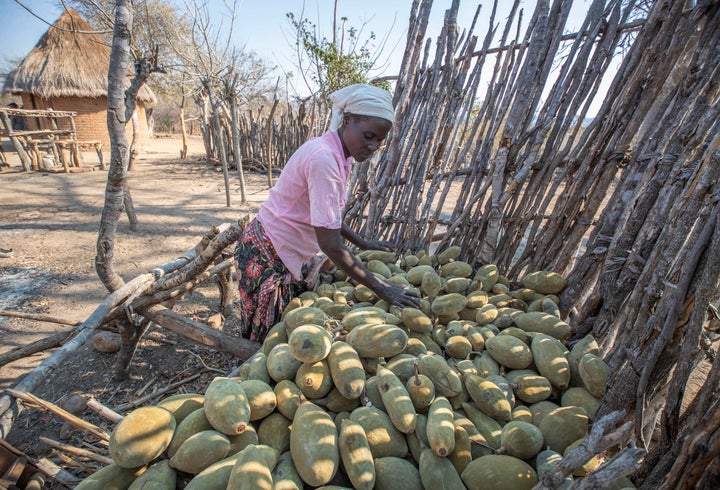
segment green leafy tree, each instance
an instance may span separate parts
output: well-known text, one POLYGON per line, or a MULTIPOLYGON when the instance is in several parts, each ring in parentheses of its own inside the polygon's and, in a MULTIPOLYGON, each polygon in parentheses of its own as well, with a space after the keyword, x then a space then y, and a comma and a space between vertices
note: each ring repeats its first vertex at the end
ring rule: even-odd
MULTIPOLYGON (((287 17, 296 35, 296 46, 300 72, 309 87, 317 90, 323 99, 330 93, 345 86, 356 83, 368 83, 371 70, 376 67, 378 56, 375 45, 376 35, 372 31, 363 41, 360 34, 362 30, 348 25, 348 17, 339 17, 340 24, 338 28, 337 14, 333 20, 333 32, 331 40, 321 35, 317 26, 308 19, 288 12, 287 17)), ((390 88, 386 81, 376 84, 386 88, 390 88)))

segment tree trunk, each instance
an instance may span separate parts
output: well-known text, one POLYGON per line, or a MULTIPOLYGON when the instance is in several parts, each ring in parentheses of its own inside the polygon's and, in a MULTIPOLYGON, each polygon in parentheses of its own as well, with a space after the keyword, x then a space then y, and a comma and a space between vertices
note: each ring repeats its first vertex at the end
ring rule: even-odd
POLYGON ((130 59, 130 44, 133 19, 133 6, 131 0, 118 0, 115 9, 115 20, 108 77, 108 99, 107 122, 111 145, 110 163, 105 195, 105 203, 102 213, 95 260, 95 266, 99 277, 105 287, 112 292, 122 287, 124 281, 115 270, 113 262, 114 254, 115 236, 119 219, 124 207, 124 191, 130 155, 125 128, 128 121, 126 114, 125 80, 130 59))

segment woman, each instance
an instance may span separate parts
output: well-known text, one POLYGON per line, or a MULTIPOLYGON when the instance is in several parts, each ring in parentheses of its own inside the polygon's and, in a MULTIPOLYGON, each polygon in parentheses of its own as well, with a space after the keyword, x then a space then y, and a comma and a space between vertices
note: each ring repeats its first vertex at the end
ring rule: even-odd
POLYGON ((394 123, 394 110, 389 92, 379 88, 357 83, 330 94, 333 105, 330 128, 326 133, 305 143, 292 155, 255 219, 246 228, 236 247, 234 257, 238 275, 243 336, 257 342, 263 341, 269 328, 278 321, 287 302, 307 289, 303 279, 310 260, 321 252, 351 279, 372 289, 378 297, 400 307, 419 305, 419 299, 399 286, 380 280, 359 262, 345 244, 345 239, 362 249, 393 250, 389 242, 365 240, 342 222, 346 188, 354 161, 366 161, 382 144, 394 123))

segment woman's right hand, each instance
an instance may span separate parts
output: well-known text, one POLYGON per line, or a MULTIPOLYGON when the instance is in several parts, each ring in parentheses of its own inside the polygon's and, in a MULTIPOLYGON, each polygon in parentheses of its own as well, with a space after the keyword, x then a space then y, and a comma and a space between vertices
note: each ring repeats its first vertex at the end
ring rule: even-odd
POLYGON ((378 288, 375 292, 380 298, 398 307, 408 307, 419 308, 420 304, 420 299, 417 294, 417 293, 411 290, 406 290, 399 285, 387 283, 383 283, 382 288, 378 288))

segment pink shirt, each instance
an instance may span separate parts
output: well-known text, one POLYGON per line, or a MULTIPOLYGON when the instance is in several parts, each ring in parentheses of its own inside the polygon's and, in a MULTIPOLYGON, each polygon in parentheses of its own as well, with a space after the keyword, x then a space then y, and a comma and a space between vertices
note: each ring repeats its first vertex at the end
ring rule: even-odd
POLYGON ((346 202, 345 194, 353 159, 344 157, 344 152, 337 132, 329 131, 321 136, 307 141, 293 154, 283 169, 277 183, 269 192, 268 200, 262 205, 258 214, 258 218, 281 260, 297 280, 302 279, 302 265, 320 251, 313 227, 321 227, 331 229, 340 229, 342 225, 342 212, 346 202))

